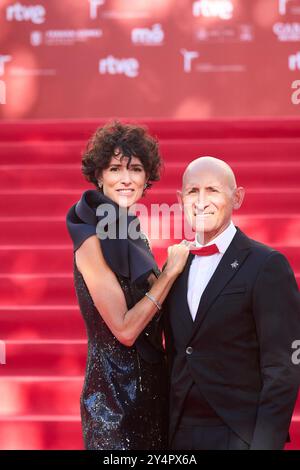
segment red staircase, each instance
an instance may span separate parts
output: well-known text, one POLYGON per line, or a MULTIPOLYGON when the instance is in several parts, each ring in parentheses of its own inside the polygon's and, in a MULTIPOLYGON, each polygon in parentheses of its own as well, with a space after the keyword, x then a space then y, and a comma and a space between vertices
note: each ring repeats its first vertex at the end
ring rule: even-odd
MULTIPOLYGON (((82 449, 82 443, 79 413, 79 399, 85 366, 86 346, 85 328, 78 309, 72 279, 72 247, 65 226, 65 212, 79 198, 82 191, 90 187, 80 174, 80 157, 88 138, 101 123, 93 121, 76 122, 2 122, 0 131, 0 339, 6 343, 6 365, 0 365, 0 449, 82 449)), ((166 166, 161 181, 153 186, 143 203, 175 203, 182 172, 188 162, 200 155, 216 156, 229 162, 237 174, 238 184, 247 187, 246 201, 234 220, 250 236, 275 247, 287 255, 300 282, 300 186, 300 120, 264 120, 193 122, 147 121, 150 131, 158 136, 166 166)), ((286 448, 300 450, 300 401, 294 414, 291 430, 292 443, 286 448)), ((152 245, 158 262, 162 266, 166 253, 167 241, 153 240, 152 245)))

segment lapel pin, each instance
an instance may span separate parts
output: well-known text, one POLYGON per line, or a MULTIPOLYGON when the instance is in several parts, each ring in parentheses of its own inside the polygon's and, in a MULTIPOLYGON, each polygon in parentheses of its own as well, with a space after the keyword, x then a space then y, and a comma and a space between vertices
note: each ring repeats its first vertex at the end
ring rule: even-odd
POLYGON ((231 262, 231 267, 234 269, 236 269, 239 265, 238 261, 236 259, 232 264, 231 262))

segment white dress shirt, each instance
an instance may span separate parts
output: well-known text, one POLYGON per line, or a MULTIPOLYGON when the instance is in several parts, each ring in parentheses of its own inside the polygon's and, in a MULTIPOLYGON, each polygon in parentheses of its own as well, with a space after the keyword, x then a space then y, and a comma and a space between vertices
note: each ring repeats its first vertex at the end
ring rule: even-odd
MULTIPOLYGON (((232 221, 229 226, 219 235, 205 246, 216 244, 220 253, 207 256, 195 256, 191 264, 189 272, 188 283, 187 298, 190 311, 193 321, 195 319, 200 301, 203 293, 208 284, 225 252, 229 246, 237 230, 232 221)), ((197 247, 203 247, 197 242, 197 235, 195 241, 197 247)))

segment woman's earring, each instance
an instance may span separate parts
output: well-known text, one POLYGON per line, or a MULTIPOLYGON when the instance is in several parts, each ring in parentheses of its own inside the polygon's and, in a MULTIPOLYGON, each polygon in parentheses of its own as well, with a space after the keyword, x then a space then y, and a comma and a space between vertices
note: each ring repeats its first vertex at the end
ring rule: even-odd
POLYGON ((98 180, 98 185, 99 189, 102 189, 103 183, 99 181, 98 180))
POLYGON ((145 183, 144 186, 144 190, 146 190, 148 186, 148 183, 145 183))

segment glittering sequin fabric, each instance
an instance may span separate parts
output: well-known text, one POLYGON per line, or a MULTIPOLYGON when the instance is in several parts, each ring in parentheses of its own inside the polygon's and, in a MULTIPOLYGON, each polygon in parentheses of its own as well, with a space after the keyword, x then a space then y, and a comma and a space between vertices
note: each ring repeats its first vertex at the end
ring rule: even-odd
MULTIPOLYGON (((112 334, 102 319, 93 302, 83 278, 74 261, 74 271, 75 287, 80 308, 85 321, 88 338, 88 352, 85 379, 80 402, 83 434, 86 449, 95 450, 144 450, 167 449, 167 399, 166 368, 164 359, 155 364, 146 362, 138 353, 135 346, 127 347, 121 344, 112 334)), ((140 287, 130 284, 128 279, 117 276, 129 309, 141 299, 147 290, 147 286, 140 287)))

